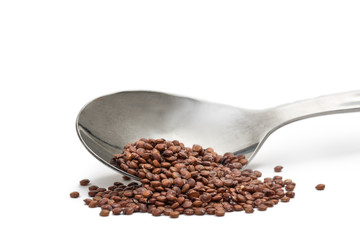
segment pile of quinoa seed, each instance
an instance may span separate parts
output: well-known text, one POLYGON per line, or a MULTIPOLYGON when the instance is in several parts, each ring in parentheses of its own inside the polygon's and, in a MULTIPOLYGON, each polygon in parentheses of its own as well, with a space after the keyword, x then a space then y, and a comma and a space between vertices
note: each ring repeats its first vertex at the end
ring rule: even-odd
MULTIPOLYGON (((142 138, 134 143, 126 143, 122 153, 116 154, 111 161, 112 165, 140 179, 141 184, 133 183, 126 185, 120 182, 116 182, 107 188, 100 188, 93 185, 89 187, 89 197, 83 201, 91 208, 101 207, 100 216, 108 216, 112 211, 112 215, 128 215, 138 212, 146 212, 156 216, 166 215, 176 219, 180 214, 191 215, 209 215, 224 216, 226 212, 241 211, 248 213, 253 213, 255 209, 263 211, 278 204, 279 201, 288 202, 295 196, 294 189, 296 184, 290 179, 283 180, 281 176, 270 178, 258 179, 263 175, 260 171, 248 169, 241 170, 248 162, 244 155, 234 156, 231 152, 220 156, 211 148, 204 148, 199 145, 194 145, 190 148, 176 140, 170 142, 163 139, 146 139, 142 138)), ((86 185, 90 182, 86 179, 81 181, 81 185, 86 185)))

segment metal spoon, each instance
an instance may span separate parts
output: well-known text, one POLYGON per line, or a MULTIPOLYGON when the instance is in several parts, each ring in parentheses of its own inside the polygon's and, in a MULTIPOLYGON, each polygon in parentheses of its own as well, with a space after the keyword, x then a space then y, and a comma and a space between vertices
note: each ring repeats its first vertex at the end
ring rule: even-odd
POLYGON ((360 91, 335 94, 297 102, 263 110, 254 110, 242 109, 235 107, 156 92, 142 91, 127 91, 104 96, 96 99, 87 104, 80 112, 76 121, 76 127, 79 138, 89 152, 102 162, 123 174, 135 179, 137 178, 113 166, 109 162, 114 154, 122 152, 122 148, 126 143, 135 141, 141 138, 164 138, 168 140, 177 139, 189 147, 196 143, 206 147, 212 147, 219 153, 232 152, 236 154, 245 154, 249 161, 253 158, 264 142, 272 132, 289 123, 306 118, 328 114, 360 111, 360 91))

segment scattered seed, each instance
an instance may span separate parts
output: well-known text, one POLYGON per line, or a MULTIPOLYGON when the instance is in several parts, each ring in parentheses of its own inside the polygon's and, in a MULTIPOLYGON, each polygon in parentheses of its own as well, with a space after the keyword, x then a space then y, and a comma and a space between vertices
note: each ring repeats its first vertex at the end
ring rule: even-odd
POLYGON ((275 172, 281 172, 283 168, 283 167, 279 165, 278 167, 277 165, 274 169, 275 172))
POLYGON ((325 184, 318 184, 318 186, 317 184, 315 188, 318 190, 324 190, 325 188, 325 184))
POLYGON ((79 196, 79 192, 71 192, 70 195, 71 198, 78 198, 79 196))
POLYGON ((88 179, 84 179, 80 181, 80 185, 83 186, 87 186, 90 182, 90 180, 88 179))

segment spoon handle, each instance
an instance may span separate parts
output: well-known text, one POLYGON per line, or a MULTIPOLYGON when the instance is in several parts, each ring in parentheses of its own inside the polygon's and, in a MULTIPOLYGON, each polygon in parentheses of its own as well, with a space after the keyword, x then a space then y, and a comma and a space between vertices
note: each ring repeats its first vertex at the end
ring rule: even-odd
POLYGON ((279 106, 274 108, 270 111, 272 116, 276 118, 277 127, 280 127, 289 123, 299 120, 311 117, 325 115, 329 114, 340 113, 353 112, 360 111, 360 90, 356 91, 348 92, 323 96, 311 99, 304 100, 292 103, 279 106))

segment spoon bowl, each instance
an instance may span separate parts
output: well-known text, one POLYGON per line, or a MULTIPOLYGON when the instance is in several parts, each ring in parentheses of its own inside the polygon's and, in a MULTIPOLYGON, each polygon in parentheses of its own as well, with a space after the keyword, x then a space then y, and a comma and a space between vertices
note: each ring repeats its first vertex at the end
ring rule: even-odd
POLYGON ((289 123, 310 117, 336 113, 360 111, 360 91, 330 95, 297 102, 263 110, 257 110, 241 109, 236 107, 157 92, 143 91, 125 91, 100 97, 87 104, 80 112, 76 121, 76 130, 81 141, 87 149, 92 154, 103 163, 123 174, 136 179, 136 177, 111 165, 110 161, 114 154, 121 153, 124 145, 129 142, 133 142, 141 138, 164 138, 168 140, 176 139, 188 146, 195 144, 213 148, 220 154, 232 151, 235 155, 244 154, 250 162, 269 135, 277 129, 289 123))

